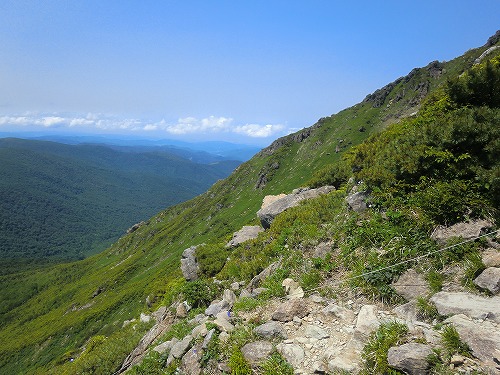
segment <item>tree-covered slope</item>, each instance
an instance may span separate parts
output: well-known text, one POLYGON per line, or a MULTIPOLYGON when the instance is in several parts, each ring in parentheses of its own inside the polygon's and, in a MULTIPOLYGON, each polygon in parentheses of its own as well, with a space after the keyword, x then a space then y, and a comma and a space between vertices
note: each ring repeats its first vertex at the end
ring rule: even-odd
POLYGON ((237 166, 237 162, 223 161, 209 165, 197 164, 171 154, 162 152, 131 152, 115 150, 105 146, 87 145, 65 145, 57 143, 6 138, 0 140, 0 255, 4 261, 21 259, 39 261, 43 258, 51 258, 55 260, 68 260, 81 258, 105 249, 132 225, 171 205, 187 200, 201 193, 217 180, 226 176, 237 166))
MULTIPOLYGON (((113 373, 138 341, 144 326, 122 328, 123 322, 183 297, 203 305, 218 286, 210 280, 213 275, 224 282, 247 281, 276 259, 282 259, 282 269, 270 277, 266 299, 280 294, 282 278, 292 275, 308 289, 343 275, 356 275, 355 294, 388 300, 396 299, 388 285, 405 267, 367 277, 359 277, 362 273, 436 249, 436 245, 428 236, 433 227, 469 217, 498 217, 498 203, 495 198, 498 187, 498 106, 487 104, 481 107, 453 98, 453 91, 470 87, 475 75, 482 77, 488 59, 498 69, 498 50, 489 54, 482 64, 474 67, 474 62, 486 49, 499 42, 497 37, 483 47, 469 51, 463 56, 449 62, 430 64, 370 95, 362 103, 319 121, 314 126, 278 140, 238 168, 226 179, 215 184, 204 194, 161 212, 99 254, 81 261, 34 272, 0 277, 1 302, 0 311, 0 370, 10 373, 113 373), (256 214, 265 195, 285 192, 309 184, 334 184, 338 191, 290 210, 281 216, 254 242, 231 249, 224 248, 233 233, 246 224, 257 223, 256 214), (180 257, 184 248, 201 243, 202 281, 187 284, 179 269, 180 257), (372 192, 372 208, 364 216, 348 211, 345 205, 346 192, 359 180, 365 181, 357 187, 372 192), (306 261, 305 251, 326 240, 335 245, 335 253, 320 261, 306 261), (444 216, 435 214, 436 203, 440 203, 444 216)), ((428 265, 437 268, 446 261, 460 261, 475 249, 446 254, 428 265)), ((157 361, 154 374, 164 370, 161 361, 157 361)), ((144 368, 136 373, 149 373, 144 368)))

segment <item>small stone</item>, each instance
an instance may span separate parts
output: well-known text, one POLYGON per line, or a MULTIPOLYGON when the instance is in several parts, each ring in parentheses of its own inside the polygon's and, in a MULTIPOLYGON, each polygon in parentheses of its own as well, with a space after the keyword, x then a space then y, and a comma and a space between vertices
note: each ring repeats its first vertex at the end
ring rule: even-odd
POLYGON ((140 316, 140 322, 145 323, 146 323, 150 322, 151 318, 152 317, 143 313, 141 313, 140 316))
POLYGON ((453 355, 450 360, 450 364, 453 364, 454 366, 458 366, 462 365, 465 361, 465 357, 458 355, 453 355))

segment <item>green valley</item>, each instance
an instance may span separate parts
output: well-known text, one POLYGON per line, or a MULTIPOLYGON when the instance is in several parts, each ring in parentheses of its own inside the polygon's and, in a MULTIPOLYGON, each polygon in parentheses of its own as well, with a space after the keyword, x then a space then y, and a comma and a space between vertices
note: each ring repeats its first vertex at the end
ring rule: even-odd
POLYGON ((216 181, 228 175, 239 163, 235 161, 220 161, 209 164, 199 164, 166 152, 122 150, 103 145, 68 145, 50 142, 5 138, 0 140, 0 254, 2 258, 2 272, 24 265, 42 263, 46 261, 65 261, 79 259, 100 252, 120 237, 128 228, 167 207, 189 199, 201 193, 216 181))

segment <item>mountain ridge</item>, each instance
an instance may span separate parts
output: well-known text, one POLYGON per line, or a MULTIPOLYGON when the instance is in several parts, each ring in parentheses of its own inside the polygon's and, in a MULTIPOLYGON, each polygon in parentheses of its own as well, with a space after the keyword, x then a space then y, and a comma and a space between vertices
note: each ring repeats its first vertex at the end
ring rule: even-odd
MULTIPOLYGON (((281 268, 263 282, 268 291, 262 298, 282 296, 281 282, 287 276, 300 277, 304 286, 313 285, 331 272, 360 272, 369 267, 380 268, 378 261, 406 256, 414 249, 435 249, 435 244, 429 239, 428 232, 439 219, 426 216, 427 191, 442 194, 440 188, 458 187, 475 214, 481 214, 482 205, 466 194, 471 186, 486 198, 488 188, 446 181, 430 185, 431 175, 420 182, 429 184, 429 190, 403 179, 417 177, 421 167, 432 172, 443 162, 455 168, 476 155, 463 153, 451 154, 436 148, 415 148, 427 164, 422 166, 404 158, 404 146, 391 159, 377 153, 391 139, 406 141, 401 137, 410 129, 407 147, 426 137, 433 140, 431 123, 450 117, 453 121, 444 120, 443 129, 448 129, 459 114, 492 120, 497 113, 486 108, 473 115, 470 109, 447 109, 451 114, 441 112, 446 96, 435 88, 458 79, 453 89, 460 94, 461 82, 457 77, 472 67, 475 60, 486 47, 468 51, 465 55, 446 63, 439 76, 422 67, 406 81, 400 80, 377 101, 365 101, 329 117, 321 119, 313 127, 279 139, 247 162, 239 166, 231 176, 214 184, 207 192, 189 201, 163 211, 98 255, 77 263, 64 265, 45 271, 43 275, 20 275, 27 289, 13 294, 12 282, 8 278, 0 279, 4 291, 0 341, 8 344, 1 347, 3 369, 18 372, 26 369, 58 373, 77 371, 115 372, 149 326, 139 324, 133 333, 129 328, 121 328, 122 322, 138 317, 141 312, 154 311, 161 305, 172 309, 183 295, 194 307, 203 308, 219 292, 211 277, 217 275, 227 282, 236 277, 241 281, 256 276, 276 258, 282 258, 281 268), (264 196, 288 192, 305 184, 331 182, 338 188, 334 194, 303 204, 277 217, 272 226, 255 241, 228 251, 224 248, 234 232, 244 225, 257 223, 256 213, 264 196), (349 189, 358 185, 348 180, 354 171, 354 182, 364 173, 366 182, 377 193, 370 204, 377 209, 358 216, 349 212, 343 203, 349 189), (179 269, 179 260, 185 248, 206 243, 197 254, 206 277, 198 282, 186 283, 179 269), (303 252, 325 240, 332 241, 330 259, 314 260, 303 258, 303 252), (416 115, 410 103, 422 93, 421 87, 428 87, 423 114, 416 115), (411 195, 416 209, 407 209, 400 203, 405 197, 398 194, 398 186, 402 194, 411 195), (379 251, 389 244, 402 253, 389 252, 383 256, 379 251), (379 175, 370 170, 371 154, 380 163, 375 166, 379 175), (381 188, 376 181, 392 181, 393 173, 395 182, 381 188), (408 165, 390 165, 382 161, 398 162, 399 158, 408 165), (415 128, 413 121, 421 123, 421 128, 415 128), (30 354, 35 347, 39 348, 34 356, 30 354), (402 236, 403 229, 412 235, 402 236), (22 336, 28 330, 31 337, 22 336), (305 267, 305 273, 296 273, 305 267), (417 131, 430 131, 422 135, 417 131)), ((387 286, 397 272, 361 280, 353 294, 362 293, 388 299, 397 298, 387 286)), ((236 347, 230 349, 229 365, 247 366, 240 355, 243 344, 233 335, 236 347)), ((474 256, 476 248, 460 250, 462 255, 474 256)), ((468 210, 460 206, 457 215, 460 220, 468 210)), ((186 326, 186 320, 180 320, 176 330, 186 326)))

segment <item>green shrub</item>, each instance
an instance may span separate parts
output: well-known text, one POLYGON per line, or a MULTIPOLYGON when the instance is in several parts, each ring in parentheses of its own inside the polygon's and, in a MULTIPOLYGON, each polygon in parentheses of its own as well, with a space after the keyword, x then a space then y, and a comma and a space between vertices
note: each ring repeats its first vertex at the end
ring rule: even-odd
POLYGON ((482 260, 481 254, 477 251, 469 253, 465 256, 464 263, 464 275, 461 281, 463 286, 470 288, 477 288, 473 282, 474 279, 486 268, 482 260))
POLYGON ((301 275, 301 279, 300 284, 304 290, 304 291, 308 292, 306 291, 316 288, 320 283, 321 279, 321 275, 319 271, 315 269, 313 269, 301 275))
POLYGON ((208 306, 209 303, 215 299, 219 292, 220 287, 216 284, 212 283, 202 279, 192 281, 185 284, 182 290, 183 295, 186 301, 194 308, 196 308, 208 306))
POLYGON ((448 359, 455 354, 466 356, 471 356, 471 351, 467 344, 461 341, 460 336, 455 327, 451 325, 446 325, 443 329, 441 335, 441 341, 446 354, 446 358, 448 359))
POLYGON ((234 303, 233 307, 233 311, 236 313, 240 311, 249 311, 253 310, 262 303, 260 300, 254 298, 246 297, 242 297, 244 298, 240 298, 234 303))
POLYGON ((417 312, 417 316, 425 321, 432 321, 439 318, 440 317, 437 308, 426 299, 422 297, 418 297, 416 306, 417 312))
POLYGON ((228 362, 228 364, 231 370, 231 375, 252 375, 252 370, 250 364, 247 362, 239 348, 235 348, 232 352, 228 362))
POLYGON ((227 260, 228 252, 224 245, 220 244, 204 244, 196 247, 196 257, 200 268, 200 272, 207 277, 212 277, 219 273, 224 266, 227 260))
POLYGON ((275 352, 260 366, 263 375, 294 375, 294 371, 293 368, 279 353, 275 352))
POLYGON ((399 345, 404 337, 408 332, 408 328, 406 325, 396 322, 389 322, 387 323, 383 323, 370 337, 368 341, 363 348, 362 357, 364 360, 364 366, 366 374, 383 374, 400 373, 398 372, 394 372, 388 367, 387 358, 388 350, 393 346, 399 345))
POLYGON ((431 292, 433 294, 438 292, 441 291, 443 283, 444 276, 442 274, 435 270, 431 269, 425 276, 425 278, 427 282, 431 292))

